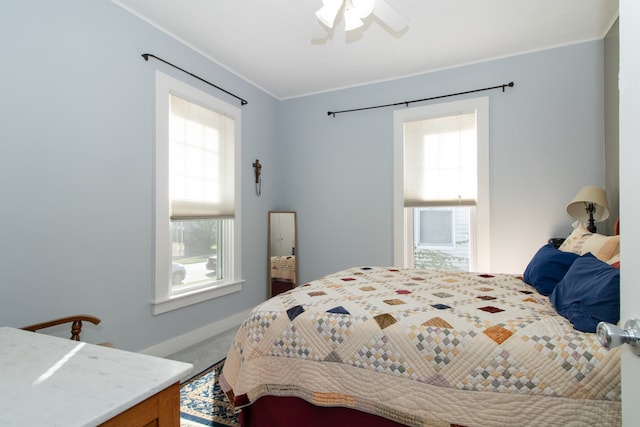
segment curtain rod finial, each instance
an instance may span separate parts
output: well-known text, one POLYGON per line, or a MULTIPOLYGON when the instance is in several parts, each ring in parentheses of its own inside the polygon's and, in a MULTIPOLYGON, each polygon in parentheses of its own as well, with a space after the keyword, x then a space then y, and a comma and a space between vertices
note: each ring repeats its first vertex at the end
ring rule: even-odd
POLYGON ((514 87, 514 82, 512 81, 507 84, 503 84, 502 87, 502 91, 505 92, 506 88, 509 87, 514 87))

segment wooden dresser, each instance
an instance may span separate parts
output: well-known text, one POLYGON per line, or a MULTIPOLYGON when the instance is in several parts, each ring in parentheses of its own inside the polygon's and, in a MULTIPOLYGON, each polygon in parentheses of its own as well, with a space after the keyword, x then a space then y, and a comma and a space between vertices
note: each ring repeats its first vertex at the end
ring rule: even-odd
POLYGON ((46 425, 51 426, 167 426, 178 427, 180 418, 179 399, 180 390, 179 381, 191 371, 192 365, 151 356, 49 336, 7 327, 0 327, 0 426, 46 425))

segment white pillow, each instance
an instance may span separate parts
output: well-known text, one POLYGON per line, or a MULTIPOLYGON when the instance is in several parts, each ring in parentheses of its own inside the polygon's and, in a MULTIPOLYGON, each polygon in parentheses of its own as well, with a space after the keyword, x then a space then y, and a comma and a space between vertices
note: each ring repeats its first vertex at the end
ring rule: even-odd
POLYGON ((602 261, 607 262, 612 258, 620 253, 620 236, 607 236, 596 233, 592 233, 585 228, 581 223, 562 244, 559 248, 560 251, 571 252, 581 255, 591 252, 594 256, 602 261))

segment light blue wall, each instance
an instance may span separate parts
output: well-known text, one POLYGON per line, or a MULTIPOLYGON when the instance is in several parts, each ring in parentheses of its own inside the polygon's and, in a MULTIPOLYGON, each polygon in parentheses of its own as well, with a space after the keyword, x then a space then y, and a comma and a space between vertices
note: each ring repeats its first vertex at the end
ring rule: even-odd
POLYGON ((548 237, 568 234, 570 221, 563 208, 581 185, 604 185, 602 86, 602 41, 592 42, 399 80, 284 101, 277 100, 106 0, 7 0, 0 14, 0 78, 3 86, 0 107, 0 182, 2 254, 0 258, 0 325, 19 326, 72 313, 89 312, 104 319, 99 339, 114 340, 119 348, 134 350, 147 348, 252 307, 267 297, 267 211, 277 209, 298 211, 300 278, 303 282, 345 267, 366 264, 392 264, 392 108, 327 117, 328 111, 408 100, 515 81, 515 88, 491 94, 492 266, 495 272, 519 270, 548 237), (225 95, 156 61, 146 62, 139 56, 146 51, 162 57, 247 99, 242 118, 242 246, 244 291, 157 316, 151 315, 153 237, 154 73, 157 68, 224 99, 225 95), (252 162, 258 157, 263 165, 262 197, 254 195, 252 162))
POLYGON ((503 93, 499 90, 466 96, 490 96, 491 260, 491 270, 495 272, 521 273, 533 254, 549 237, 569 235, 571 221, 565 211, 565 206, 582 186, 590 184, 604 186, 603 103, 603 42, 595 41, 388 82, 289 100, 282 103, 282 131, 283 199, 287 209, 298 210, 300 279, 304 282, 343 268, 360 265, 393 265, 392 209, 393 193, 393 107, 328 116, 326 112, 413 100, 497 85, 514 81, 516 86, 503 93))
POLYGON ((1 152, 0 157, 0 215, 2 251, 0 258, 0 326, 20 326, 70 314, 88 312, 104 319, 97 339, 114 341, 119 348, 139 350, 235 314, 267 298, 267 212, 278 207, 278 101, 107 0, 4 0, 0 12, 0 80, 2 84, 0 107, 1 152), (153 260, 154 73, 157 68, 238 106, 239 101, 157 61, 144 62, 141 53, 150 52, 249 100, 242 110, 242 246, 244 286, 243 292, 156 316, 151 315, 153 260), (252 162, 258 157, 264 166, 261 198, 254 195, 252 162))

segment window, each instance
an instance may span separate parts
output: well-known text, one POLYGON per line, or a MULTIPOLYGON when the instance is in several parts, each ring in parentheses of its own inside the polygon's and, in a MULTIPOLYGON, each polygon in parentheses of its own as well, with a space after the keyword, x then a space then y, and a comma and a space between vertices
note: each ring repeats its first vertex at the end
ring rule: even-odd
POLYGON ((439 208, 434 207, 418 208, 406 208, 408 214, 413 216, 413 224, 409 229, 413 229, 413 240, 407 239, 407 247, 411 249, 409 259, 413 260, 412 264, 414 268, 433 268, 460 271, 469 271, 471 258, 470 224, 471 207, 466 206, 439 208))
POLYGON ((450 270, 489 270, 489 167, 488 132, 488 97, 395 111, 394 118, 394 249, 395 264, 402 267, 421 268, 438 268, 450 270))
POLYGON ((418 248, 441 247, 446 248, 455 246, 454 236, 455 232, 454 222, 455 220, 453 208, 417 208, 413 209, 414 215, 414 243, 418 248))
POLYGON ((240 110, 212 96, 158 71, 156 77, 156 198, 155 289, 154 315, 241 290, 240 270, 240 201, 239 192, 240 110))

